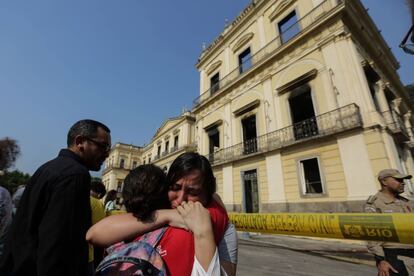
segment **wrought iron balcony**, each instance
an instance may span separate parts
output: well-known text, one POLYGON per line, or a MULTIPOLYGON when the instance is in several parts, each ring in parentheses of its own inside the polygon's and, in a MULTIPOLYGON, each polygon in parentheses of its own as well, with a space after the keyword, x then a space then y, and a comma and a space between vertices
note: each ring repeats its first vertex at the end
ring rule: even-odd
POLYGON ((177 146, 175 146, 171 148, 170 153, 172 153, 178 150, 180 148, 177 146))
POLYGON ((396 140, 400 142, 405 142, 409 140, 410 138, 406 127, 405 126, 403 118, 396 112, 392 110, 389 110, 382 113, 386 126, 388 127, 393 134, 396 140))
POLYGON ((296 36, 310 29, 314 23, 321 19, 325 15, 342 3, 342 0, 332 1, 334 0, 326 0, 320 4, 293 24, 280 35, 271 41, 244 62, 249 65, 244 70, 240 70, 241 67, 244 68, 243 64, 239 65, 229 73, 195 99, 193 102, 194 107, 196 107, 200 104, 214 95, 218 94, 231 84, 235 82, 241 76, 255 68, 264 61, 273 56, 282 45, 286 44, 296 36), (300 30, 296 33, 292 34, 292 30, 296 30, 296 29, 300 30), (288 35, 289 39, 286 39, 286 35, 288 35))
POLYGON ((230 147, 219 150, 206 156, 210 161, 214 165, 220 164, 244 158, 245 157, 274 150, 283 148, 291 145, 318 138, 338 133, 355 128, 362 127, 362 121, 358 106, 355 104, 351 104, 323 114, 294 124, 267 134, 243 142, 230 147))
POLYGON ((134 167, 125 165, 121 166, 120 164, 109 164, 108 166, 104 168, 103 173, 103 174, 113 169, 132 170, 133 168, 134 167))

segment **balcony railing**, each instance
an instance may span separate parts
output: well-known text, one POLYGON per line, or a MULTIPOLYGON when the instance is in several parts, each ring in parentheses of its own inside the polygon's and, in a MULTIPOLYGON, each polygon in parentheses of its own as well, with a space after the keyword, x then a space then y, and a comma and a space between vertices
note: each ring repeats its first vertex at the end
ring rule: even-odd
POLYGON ((243 142, 230 147, 219 150, 206 156, 213 165, 240 159, 255 154, 262 153, 286 147, 298 143, 338 133, 359 127, 362 127, 362 120, 360 114, 359 107, 355 104, 351 104, 330 112, 296 123, 292 125, 261 136, 243 142))
POLYGON ((188 144, 180 146, 175 146, 161 153, 163 154, 159 155, 156 155, 152 160, 152 162, 154 162, 164 158, 165 157, 169 156, 176 152, 181 150, 185 150, 189 149, 191 150, 195 150, 196 146, 196 144, 195 143, 191 143, 189 144, 188 144))
POLYGON ((342 0, 332 1, 334 0, 326 0, 320 4, 289 27, 285 32, 278 36, 258 51, 249 59, 244 62, 249 64, 250 68, 245 71, 240 72, 240 64, 232 71, 217 82, 214 86, 209 88, 193 101, 194 108, 212 96, 218 94, 226 87, 232 83, 240 76, 253 69, 260 63, 265 60, 273 54, 277 52, 276 51, 282 44, 286 44, 291 39, 307 30, 311 25, 324 15, 328 13, 342 2, 342 0), (301 30, 293 36, 289 36, 289 40, 282 42, 283 35, 295 28, 301 30))
POLYGON ((408 141, 410 137, 404 123, 403 119, 399 114, 392 110, 389 110, 382 113, 385 123, 387 126, 395 136, 398 141, 403 142, 408 141))
POLYGON ((104 168, 103 173, 105 173, 110 170, 112 169, 116 169, 131 170, 135 168, 136 166, 135 167, 126 165, 121 166, 120 164, 112 164, 108 165, 108 166, 104 168))

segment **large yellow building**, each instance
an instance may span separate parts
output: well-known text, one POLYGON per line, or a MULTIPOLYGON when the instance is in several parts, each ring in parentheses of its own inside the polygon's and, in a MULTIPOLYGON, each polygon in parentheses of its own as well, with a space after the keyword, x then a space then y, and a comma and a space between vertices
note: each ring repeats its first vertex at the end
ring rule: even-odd
POLYGON ((156 132, 148 145, 141 147, 120 143, 116 143, 112 148, 108 158, 106 159, 102 176, 102 180, 108 191, 114 189, 121 193, 123 181, 131 169, 133 169, 139 165, 144 164, 152 163, 167 171, 173 160, 180 154, 186 151, 195 151, 194 136, 194 128, 195 118, 188 110, 178 117, 167 119, 156 132))
MULTIPOLYGON (((411 115, 412 106, 396 72, 398 63, 360 2, 356 0, 341 1, 337 0, 255 0, 201 53, 196 66, 200 73, 200 95, 194 102, 193 112, 196 117, 196 140, 200 153, 208 155, 214 167, 220 193, 229 210, 250 212, 361 211, 363 201, 379 188, 375 173, 384 168, 393 167, 409 173, 414 173, 413 160, 410 150, 412 146, 411 115)), ((413 187, 407 185, 410 192, 413 187)))
MULTIPOLYGON (((177 118, 167 120, 156 133, 148 146, 136 148, 137 163, 154 163, 166 169, 175 157, 185 150, 195 150, 208 157, 212 164, 220 193, 229 211, 258 212, 284 212, 319 211, 334 212, 361 211, 364 200, 380 187, 375 177, 380 169, 392 167, 414 175, 414 165, 411 151, 414 147, 412 105, 396 72, 398 63, 359 0, 253 0, 240 14, 201 54, 196 66, 200 74, 200 95, 195 99, 193 110, 177 118), (176 146, 175 138, 178 134, 180 151, 171 152, 176 146)), ((112 170, 108 169, 104 175, 104 182, 119 186, 123 176, 109 178, 112 170)), ((407 193, 414 192, 411 183, 407 183, 407 193)), ((119 151, 116 144, 109 159, 119 151)))

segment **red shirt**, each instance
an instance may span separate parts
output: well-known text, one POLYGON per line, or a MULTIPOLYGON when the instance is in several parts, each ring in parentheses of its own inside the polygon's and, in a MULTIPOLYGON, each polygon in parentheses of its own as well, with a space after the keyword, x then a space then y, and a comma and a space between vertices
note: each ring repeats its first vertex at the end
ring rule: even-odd
MULTIPOLYGON (((192 268, 193 266, 195 253, 194 244, 194 236, 189 232, 182 229, 171 227, 168 228, 161 239, 157 248, 165 263, 168 271, 168 274, 172 276, 182 276, 191 275, 192 268)), ((209 210, 212 221, 213 230, 216 243, 217 244, 221 241, 228 223, 228 218, 226 210, 213 200, 212 203, 206 208, 209 210)))

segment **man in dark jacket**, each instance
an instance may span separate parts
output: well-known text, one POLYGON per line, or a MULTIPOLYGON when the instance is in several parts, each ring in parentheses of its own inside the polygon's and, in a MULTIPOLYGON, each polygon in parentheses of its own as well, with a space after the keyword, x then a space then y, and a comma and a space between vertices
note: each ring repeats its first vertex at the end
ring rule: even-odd
POLYGON ((53 275, 69 275, 74 276, 87 274, 88 246, 85 240, 86 231, 91 224, 91 215, 89 194, 90 188, 90 177, 89 170, 98 171, 104 161, 108 156, 111 146, 110 130, 104 124, 91 120, 81 120, 74 124, 68 132, 67 142, 68 148, 60 151, 58 157, 42 165, 31 178, 22 196, 17 212, 6 240, 5 251, 0 263, 0 275, 36 275, 40 276, 53 275))

